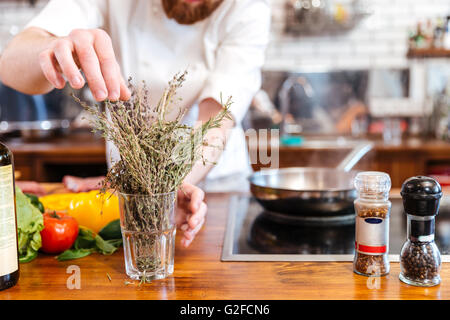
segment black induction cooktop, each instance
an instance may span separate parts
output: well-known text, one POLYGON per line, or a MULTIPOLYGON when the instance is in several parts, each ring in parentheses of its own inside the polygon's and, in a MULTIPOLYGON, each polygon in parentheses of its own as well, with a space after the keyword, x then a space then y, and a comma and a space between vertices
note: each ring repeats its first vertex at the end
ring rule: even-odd
MULTIPOLYGON (((222 261, 352 261, 354 254, 355 234, 354 213, 347 213, 341 220, 323 221, 303 221, 284 219, 283 215, 267 212, 250 195, 237 194, 231 196, 222 256, 222 261)), ((404 212, 401 198, 391 199, 392 207, 390 219, 389 246, 389 255, 390 261, 398 261, 401 248, 406 239, 406 216, 404 212)), ((450 262, 450 206, 442 201, 439 214, 436 218, 436 243, 441 253, 443 262, 450 262)))

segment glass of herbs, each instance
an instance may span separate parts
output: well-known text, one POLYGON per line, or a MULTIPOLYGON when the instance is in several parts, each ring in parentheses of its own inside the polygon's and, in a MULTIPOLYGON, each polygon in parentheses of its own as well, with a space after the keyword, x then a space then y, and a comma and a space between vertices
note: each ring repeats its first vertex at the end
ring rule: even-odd
POLYGON ((120 217, 124 248, 125 266, 126 272, 129 277, 135 280, 143 279, 147 280, 162 279, 173 273, 174 267, 175 237, 176 233, 175 214, 176 192, 153 195, 134 195, 119 193, 120 217))
POLYGON ((182 120, 187 110, 175 107, 179 100, 176 96, 176 92, 182 85, 185 79, 186 73, 175 75, 169 83, 158 103, 154 104, 150 102, 149 92, 144 82, 136 88, 129 80, 129 87, 132 94, 128 101, 105 101, 103 105, 90 106, 75 98, 91 115, 91 123, 95 131, 101 132, 104 138, 114 144, 120 156, 119 160, 113 163, 107 174, 102 190, 114 189, 119 195, 121 218, 121 227, 123 236, 126 272, 129 277, 146 281, 163 278, 172 273, 174 268, 174 252, 176 228, 175 221, 177 192, 195 163, 201 160, 204 164, 209 161, 203 157, 205 147, 218 148, 208 144, 206 134, 211 129, 220 127, 224 118, 231 119, 229 109, 231 98, 222 104, 223 108, 216 116, 194 127, 183 124, 182 120))

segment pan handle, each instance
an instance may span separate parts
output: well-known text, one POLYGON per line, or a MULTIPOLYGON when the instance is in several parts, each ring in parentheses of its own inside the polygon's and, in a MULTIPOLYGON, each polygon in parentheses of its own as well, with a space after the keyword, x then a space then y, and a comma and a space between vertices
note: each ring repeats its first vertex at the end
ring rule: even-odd
POLYGON ((348 172, 359 162, 359 160, 371 150, 373 149, 374 143, 369 141, 365 141, 357 144, 357 145, 341 162, 336 168, 336 169, 341 170, 348 172))

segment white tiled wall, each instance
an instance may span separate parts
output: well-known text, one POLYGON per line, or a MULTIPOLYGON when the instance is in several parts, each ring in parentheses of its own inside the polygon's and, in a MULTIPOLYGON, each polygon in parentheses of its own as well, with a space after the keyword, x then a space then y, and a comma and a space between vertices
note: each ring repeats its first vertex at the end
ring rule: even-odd
POLYGON ((38 0, 34 6, 31 6, 27 1, 23 1, 0 1, 0 54, 7 43, 14 35, 18 33, 27 22, 31 20, 33 16, 37 14, 41 9, 49 0, 38 0))
MULTIPOLYGON (((410 30, 415 30, 417 21, 425 22, 427 18, 443 17, 450 14, 450 0, 361 0, 371 13, 354 29, 344 35, 315 37, 298 37, 288 36, 283 33, 285 22, 285 0, 271 0, 272 6, 272 38, 268 48, 265 69, 270 70, 286 70, 323 69, 331 68, 338 69, 344 68, 349 69, 384 67, 405 67, 409 65, 406 58, 408 34, 410 30)), ((329 0, 336 2, 340 0, 329 0)))

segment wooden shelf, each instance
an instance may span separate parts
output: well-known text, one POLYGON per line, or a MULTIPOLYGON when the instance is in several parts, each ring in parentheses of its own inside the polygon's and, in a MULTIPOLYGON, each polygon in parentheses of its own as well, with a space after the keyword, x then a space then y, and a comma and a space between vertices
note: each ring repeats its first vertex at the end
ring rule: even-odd
POLYGON ((408 50, 407 57, 410 58, 450 58, 450 51, 449 49, 437 48, 415 49, 411 48, 408 50))

